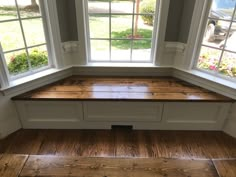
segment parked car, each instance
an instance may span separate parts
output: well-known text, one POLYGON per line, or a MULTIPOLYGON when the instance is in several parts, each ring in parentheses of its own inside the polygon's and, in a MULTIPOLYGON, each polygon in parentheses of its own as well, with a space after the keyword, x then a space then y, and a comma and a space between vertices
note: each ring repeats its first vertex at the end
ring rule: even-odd
POLYGON ((226 38, 228 30, 230 29, 229 34, 230 37, 236 30, 236 25, 232 25, 231 29, 230 27, 230 24, 229 22, 225 21, 226 20, 231 20, 232 16, 232 13, 235 7, 235 0, 214 0, 213 3, 211 11, 209 17, 208 25, 205 34, 205 40, 212 42, 216 40, 223 40, 226 38))

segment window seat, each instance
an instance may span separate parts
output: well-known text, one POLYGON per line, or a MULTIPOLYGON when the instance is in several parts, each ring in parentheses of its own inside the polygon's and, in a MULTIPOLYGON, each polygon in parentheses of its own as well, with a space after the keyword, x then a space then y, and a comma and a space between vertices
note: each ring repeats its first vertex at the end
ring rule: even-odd
POLYGON ((12 98, 16 105, 21 121, 23 128, 71 129, 109 129, 113 126, 131 126, 135 129, 166 130, 221 130, 224 124, 232 104, 235 100, 193 85, 181 80, 171 77, 92 77, 72 76, 65 79, 12 98))
POLYGON ((41 100, 46 101, 55 100, 59 101, 98 100, 108 100, 112 101, 116 100, 125 101, 160 101, 165 102, 176 101, 187 102, 185 101, 208 102, 234 102, 234 100, 230 98, 221 95, 183 81, 172 77, 87 77, 73 76, 54 83, 31 91, 17 96, 12 98, 14 100, 22 100, 39 101, 41 100))

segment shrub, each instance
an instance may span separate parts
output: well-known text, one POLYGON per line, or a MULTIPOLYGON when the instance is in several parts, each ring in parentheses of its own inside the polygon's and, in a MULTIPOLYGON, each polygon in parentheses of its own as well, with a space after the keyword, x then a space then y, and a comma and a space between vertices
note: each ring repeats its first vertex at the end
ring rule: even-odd
MULTIPOLYGON (((26 53, 22 53, 15 56, 12 56, 10 60, 10 64, 9 62, 8 67, 10 73, 13 74, 21 73, 29 70, 29 67, 27 59, 27 55, 26 53)), ((46 52, 35 50, 29 54, 30 61, 32 68, 40 68, 40 67, 48 65, 48 60, 46 52)))
MULTIPOLYGON (((142 2, 141 5, 141 13, 146 14, 146 13, 149 14, 153 14, 155 13, 156 1, 154 0, 146 0, 142 2)), ((142 18, 144 22, 145 23, 149 25, 153 25, 154 19, 153 15, 142 15, 142 18)))

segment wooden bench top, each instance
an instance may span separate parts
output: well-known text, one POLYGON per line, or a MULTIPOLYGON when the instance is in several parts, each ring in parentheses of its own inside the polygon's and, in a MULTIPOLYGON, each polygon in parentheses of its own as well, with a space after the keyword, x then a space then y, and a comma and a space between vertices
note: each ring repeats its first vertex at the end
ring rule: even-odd
POLYGON ((43 100, 47 101, 54 100, 62 100, 66 101, 79 100, 110 100, 115 101, 115 100, 138 101, 183 101, 216 102, 233 102, 234 100, 230 98, 224 96, 186 82, 172 77, 94 77, 74 76, 69 77, 54 83, 31 91, 12 98, 14 100, 43 100))

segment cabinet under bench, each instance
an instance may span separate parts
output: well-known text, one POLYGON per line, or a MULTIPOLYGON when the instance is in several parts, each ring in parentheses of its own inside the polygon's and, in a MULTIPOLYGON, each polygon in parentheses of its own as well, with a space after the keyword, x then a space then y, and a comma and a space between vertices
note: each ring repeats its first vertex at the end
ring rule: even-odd
POLYGON ((131 126, 135 129, 149 129, 172 130, 221 130, 231 106, 234 100, 175 78, 169 77, 124 77, 89 77, 73 76, 12 98, 15 102, 18 112, 20 116, 23 128, 40 128, 63 129, 109 129, 115 125, 126 125, 131 126))

